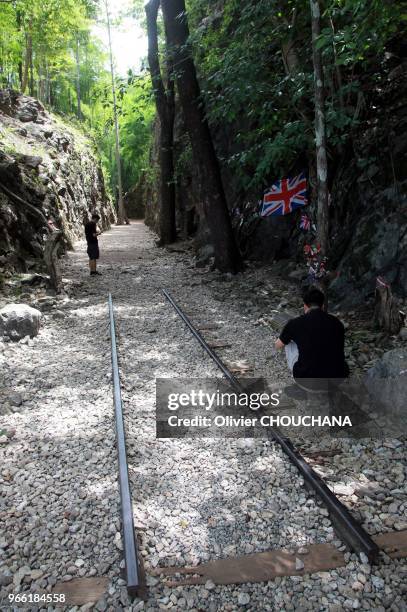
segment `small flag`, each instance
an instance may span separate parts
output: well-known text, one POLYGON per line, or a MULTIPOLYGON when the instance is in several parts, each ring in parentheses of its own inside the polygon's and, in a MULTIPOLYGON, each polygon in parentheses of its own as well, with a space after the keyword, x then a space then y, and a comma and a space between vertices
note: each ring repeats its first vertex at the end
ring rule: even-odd
POLYGON ((383 277, 379 276, 376 279, 376 288, 382 287, 389 288, 390 286, 383 277))
POLYGON ((311 223, 309 217, 304 212, 301 216, 300 223, 300 229, 302 229, 305 231, 309 231, 311 226, 311 223))
POLYGON ((304 247, 304 253, 306 257, 313 258, 317 256, 320 252, 321 248, 320 244, 315 244, 311 245, 307 243, 304 247))
POLYGON ((307 195, 307 183, 304 172, 293 178, 284 178, 274 183, 271 188, 264 193, 260 217, 272 216, 279 216, 289 214, 297 208, 302 207, 308 204, 307 195))

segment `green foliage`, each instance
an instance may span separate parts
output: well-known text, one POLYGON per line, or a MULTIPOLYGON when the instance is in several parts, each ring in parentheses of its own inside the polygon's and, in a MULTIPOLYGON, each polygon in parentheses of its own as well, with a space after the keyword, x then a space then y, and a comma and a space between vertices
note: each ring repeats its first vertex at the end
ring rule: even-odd
MULTIPOLYGON (((1 45, 0 43, 1 85, 18 89, 22 86, 45 103, 51 104, 72 79, 75 68, 74 50, 78 39, 81 44, 92 46, 92 42, 89 40, 90 20, 95 14, 95 5, 88 0, 16 0, 0 4, 1 45)), ((62 110, 73 110, 66 107, 62 110)), ((76 89, 71 85, 72 92, 76 89)))
MULTIPOLYGON (((352 66, 360 62, 369 63, 373 58, 384 54, 387 42, 399 30, 402 11, 402 2, 390 2, 386 0, 331 0, 325 12, 325 17, 329 18, 336 27, 324 28, 321 34, 319 46, 331 51, 334 46, 336 50, 336 65, 352 66)), ((328 55, 332 59, 332 53, 328 55)))
MULTIPOLYGON (((292 165, 304 155, 312 155, 314 151, 314 93, 309 0, 187 0, 192 45, 208 116, 223 163, 229 167, 239 189, 257 191, 274 178, 290 172, 292 165)), ((13 0, 0 3, 0 86, 21 89, 37 97, 50 108, 70 118, 77 116, 85 130, 94 137, 111 190, 115 192, 117 170, 114 152, 114 130, 110 74, 106 69, 107 52, 92 34, 92 26, 99 10, 98 0, 13 0), (80 92, 80 114, 77 102, 78 84, 80 92)), ((317 44, 322 51, 325 76, 327 133, 331 157, 335 148, 346 144, 362 123, 364 109, 369 108, 368 95, 383 86, 383 69, 397 57, 393 41, 402 39, 401 33, 407 19, 403 0, 323 0, 322 33, 317 44)), ((124 190, 133 187, 143 171, 151 174, 148 157, 154 112, 150 81, 145 73, 117 80, 118 101, 124 190)), ((178 179, 190 165, 190 148, 185 144, 176 169, 178 179)), ((144 21, 143 0, 134 0, 132 10, 140 21, 144 21)), ((164 33, 161 18, 159 18, 160 48, 164 33)))
MULTIPOLYGON (((151 87, 150 80, 146 74, 135 75, 130 72, 127 79, 116 79, 116 83, 122 166, 123 176, 123 190, 127 191, 138 182, 142 172, 146 170, 148 163, 148 156, 152 135, 152 125, 154 117, 154 104, 151 87)), ((105 172, 114 193, 117 180, 117 168, 114 150, 115 146, 113 108, 110 75, 106 79, 100 81, 94 92, 94 101, 91 114, 89 118, 102 161, 105 172)))
MULTIPOLYGON (((238 186, 244 189, 259 189, 275 177, 289 172, 291 165, 304 154, 312 154, 314 150, 314 135, 313 72, 309 0, 272 1, 268 0, 222 0, 215 3, 210 0, 188 0, 191 31, 191 42, 198 67, 209 121, 218 137, 218 145, 224 161, 232 169, 238 186)), ((318 44, 323 51, 326 95, 326 116, 329 148, 345 144, 359 124, 360 116, 358 109, 362 79, 366 90, 376 86, 376 75, 386 60, 386 54, 393 38, 401 31, 403 2, 386 0, 325 0, 322 18, 323 29, 318 44)))
POLYGON ((139 76, 133 80, 122 99, 119 120, 122 145, 121 149, 125 182, 124 187, 128 189, 138 182, 141 173, 147 169, 149 149, 152 137, 152 126, 155 113, 155 109, 149 77, 145 76, 139 76))
MULTIPOLYGON (((103 6, 98 7, 98 0, 14 0, 10 2, 0 2, 0 87, 10 87, 35 96, 50 109, 62 115, 75 124, 79 120, 85 132, 93 136, 100 156, 108 187, 113 194, 117 180, 117 171, 114 150, 114 133, 111 76, 106 67, 108 55, 101 43, 92 34, 92 27, 100 11, 103 15, 103 6), (80 95, 80 114, 78 104, 78 86, 80 95)), ((121 136, 121 154, 123 169, 123 186, 126 191, 136 183, 147 163, 147 157, 151 138, 154 110, 149 79, 144 74, 137 76, 130 73, 126 79, 116 79, 119 113, 119 125, 121 136)), ((143 3, 135 1, 135 7, 140 15, 143 3)))

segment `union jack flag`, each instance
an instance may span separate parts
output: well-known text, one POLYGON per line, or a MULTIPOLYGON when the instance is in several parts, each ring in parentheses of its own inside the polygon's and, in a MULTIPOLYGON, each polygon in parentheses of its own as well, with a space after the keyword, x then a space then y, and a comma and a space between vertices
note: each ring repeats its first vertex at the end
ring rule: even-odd
POLYGON ((264 217, 272 215, 279 216, 289 214, 298 208, 308 204, 307 195, 307 181, 304 173, 302 173, 293 178, 285 178, 275 182, 270 189, 265 192, 264 194, 260 216, 264 217))
POLYGON ((300 224, 300 229, 302 229, 305 231, 309 231, 311 227, 311 222, 308 216, 304 213, 301 215, 300 224))

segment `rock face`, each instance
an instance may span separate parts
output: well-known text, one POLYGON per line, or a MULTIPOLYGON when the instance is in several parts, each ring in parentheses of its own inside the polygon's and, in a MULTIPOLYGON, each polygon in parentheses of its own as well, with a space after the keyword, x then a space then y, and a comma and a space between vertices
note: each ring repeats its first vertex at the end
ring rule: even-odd
POLYGON ((42 260, 48 221, 53 221, 54 225, 63 232, 65 246, 70 246, 76 237, 83 233, 83 224, 89 210, 97 209, 100 214, 102 227, 106 229, 114 219, 114 211, 106 194, 102 173, 92 149, 92 144, 79 130, 64 124, 60 118, 48 113, 38 101, 11 90, 0 90, 0 271, 6 274, 14 270, 26 271, 42 260))
POLYGON ((144 187, 143 181, 140 181, 137 185, 130 189, 124 196, 124 203, 128 217, 136 219, 143 219, 145 214, 144 187))
MULTIPOLYGON (((189 139, 183 121, 180 107, 176 103, 176 110, 174 130, 174 163, 176 170, 176 216, 177 234, 179 238, 185 239, 191 236, 195 236, 197 250, 201 247, 206 246, 209 241, 209 233, 204 217, 199 192, 199 187, 196 174, 192 162, 192 154, 190 150, 189 139)), ((158 168, 156 173, 147 172, 142 175, 139 184, 134 190, 142 194, 142 198, 145 203, 145 224, 158 233, 159 227, 159 120, 156 119, 154 125, 154 136, 150 152, 150 167, 158 168)))
MULTIPOLYGON (((362 304, 374 294, 376 276, 384 276, 396 297, 407 299, 407 217, 406 213, 407 193, 407 150, 405 101, 407 97, 407 64, 404 60, 395 70, 394 63, 398 61, 395 56, 388 63, 380 65, 382 86, 378 88, 370 73, 360 75, 360 89, 369 101, 357 120, 357 128, 350 131, 346 140, 339 146, 329 142, 332 159, 329 164, 330 218, 330 249, 328 269, 337 275, 335 282, 331 284, 332 302, 345 309, 362 304)), ((242 187, 238 176, 224 160, 230 160, 240 148, 236 144, 239 136, 250 130, 250 120, 241 115, 234 123, 218 121, 210 126, 221 165, 222 177, 232 221, 240 248, 245 258, 269 263, 284 259, 288 264, 290 259, 306 269, 303 253, 304 243, 316 243, 317 202, 314 145, 299 154, 296 160, 286 161, 286 166, 264 168, 262 179, 264 188, 284 175, 293 176, 302 171, 307 171, 310 205, 305 209, 312 223, 310 230, 304 231, 299 226, 302 209, 285 216, 259 219, 259 201, 262 197, 262 188, 242 187)), ((196 236, 198 249, 208 243, 209 237, 202 211, 188 136, 184 130, 180 108, 176 106, 174 154, 176 170, 177 212, 177 229, 181 237, 196 236)), ((146 221, 154 230, 158 229, 158 174, 150 173, 150 194, 146 199, 146 221)), ((156 122, 155 138, 150 160, 150 167, 157 167, 158 149, 157 145, 158 127, 156 122)), ((242 173, 249 172, 243 162, 242 173)))
POLYGON ((41 315, 40 311, 25 304, 9 304, 0 310, 0 337, 6 337, 13 341, 17 341, 27 336, 34 337, 38 334, 40 326, 41 315))
MULTIPOLYGON (((146 172, 143 172, 140 179, 139 183, 135 188, 142 191, 145 204, 145 224, 158 234, 159 224, 159 176, 157 171, 157 176, 152 179, 146 172)), ((149 166, 158 168, 159 158, 159 121, 157 117, 154 122, 153 131, 153 139, 149 155, 149 166)))

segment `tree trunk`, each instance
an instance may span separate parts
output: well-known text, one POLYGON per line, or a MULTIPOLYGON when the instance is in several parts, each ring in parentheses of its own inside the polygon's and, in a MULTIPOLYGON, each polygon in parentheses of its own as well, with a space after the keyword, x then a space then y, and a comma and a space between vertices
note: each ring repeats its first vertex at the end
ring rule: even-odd
POLYGON ((321 32, 319 0, 310 0, 312 31, 312 40, 314 72, 315 104, 315 131, 317 163, 317 235, 321 248, 322 255, 326 256, 328 251, 329 223, 328 196, 328 176, 326 142, 325 109, 324 80, 321 50, 317 48, 317 42, 321 32))
POLYGON ((175 73, 179 96, 186 127, 189 134, 196 169, 199 179, 204 212, 210 231, 215 253, 215 265, 219 270, 227 272, 237 272, 241 266, 241 261, 234 237, 221 178, 220 170, 209 128, 205 115, 205 109, 200 94, 200 89, 194 64, 188 42, 189 33, 184 0, 161 0, 169 46, 175 68, 175 73))
POLYGON ((295 47, 294 33, 294 29, 297 17, 297 9, 292 10, 292 16, 291 23, 286 20, 284 20, 287 26, 288 31, 288 35, 286 39, 282 42, 282 56, 284 65, 287 75, 291 75, 297 73, 300 65, 297 53, 295 47))
POLYGON ((55 104, 54 97, 54 93, 52 85, 51 77, 50 76, 49 85, 49 104, 50 106, 54 106, 55 104))
POLYGON ((47 74, 46 61, 44 58, 44 63, 41 63, 38 68, 38 94, 37 96, 40 101, 45 104, 46 103, 47 83, 47 74))
POLYGON ((40 102, 43 102, 42 93, 42 67, 40 63, 37 70, 38 75, 37 88, 37 97, 40 102))
POLYGON ((375 325, 392 335, 398 334, 403 324, 403 318, 400 312, 399 306, 395 298, 393 297, 390 285, 381 277, 378 277, 376 281, 375 304, 374 321, 375 325))
POLYGON ((58 230, 48 234, 44 249, 44 260, 50 277, 51 285, 57 294, 61 293, 62 289, 62 277, 58 259, 58 252, 62 239, 63 235, 62 231, 58 230))
POLYGON ((338 63, 337 53, 335 41, 335 33, 336 35, 334 23, 331 16, 330 22, 332 33, 332 41, 333 39, 332 45, 334 58, 336 79, 337 83, 337 88, 340 107, 343 112, 345 112, 345 103, 343 95, 343 85, 341 69, 338 63))
MULTIPOLYGON (((22 25, 22 14, 20 10, 16 8, 16 22, 17 30, 20 34, 21 33, 22 25)), ((18 62, 18 73, 19 77, 20 89, 21 90, 23 82, 23 67, 22 58, 20 55, 20 58, 18 62)))
POLYGON ((82 120, 81 103, 80 79, 80 69, 79 46, 79 38, 77 35, 76 42, 75 54, 76 64, 76 82, 77 104, 77 116, 80 122, 82 120))
POLYGON ((32 39, 30 35, 31 46, 30 59, 30 64, 29 68, 30 68, 29 88, 30 96, 34 97, 34 71, 33 60, 32 39))
POLYGON ((168 87, 166 92, 161 73, 158 51, 157 17, 160 0, 150 0, 145 7, 147 19, 148 43, 148 58, 155 99, 156 107, 160 122, 159 149, 160 173, 160 216, 159 223, 161 244, 168 244, 174 242, 176 238, 175 205, 175 194, 173 152, 174 110, 174 92, 171 67, 168 71, 168 87))
POLYGON ((118 182, 117 226, 129 222, 125 209, 123 199, 122 177, 120 151, 120 143, 118 119, 117 108, 115 83, 111 36, 110 19, 108 0, 105 0, 105 4, 107 23, 110 62, 111 76, 114 118, 115 136, 116 164, 117 166, 118 182))
POLYGON ((28 25, 28 31, 25 35, 26 47, 24 65, 24 69, 22 77, 21 90, 23 94, 27 87, 28 83, 29 73, 29 69, 32 64, 32 38, 31 34, 32 24, 32 18, 31 18, 28 25))
POLYGON ((51 102, 50 97, 51 99, 51 90, 50 75, 48 61, 46 63, 46 102, 48 106, 49 106, 51 102))

